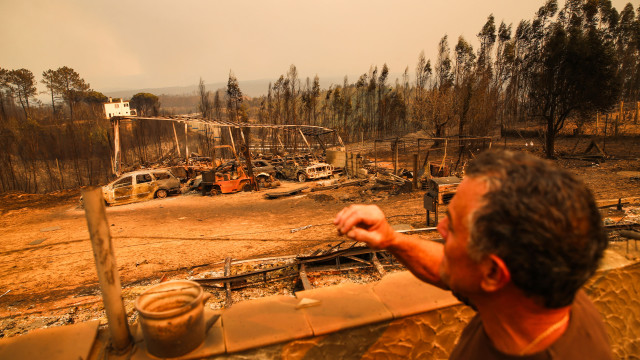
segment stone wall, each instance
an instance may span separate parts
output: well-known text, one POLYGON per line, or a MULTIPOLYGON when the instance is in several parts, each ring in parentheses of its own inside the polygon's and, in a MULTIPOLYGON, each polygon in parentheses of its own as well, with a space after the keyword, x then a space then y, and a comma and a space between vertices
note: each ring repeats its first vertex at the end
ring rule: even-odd
MULTIPOLYGON (((257 358, 312 359, 447 359, 456 342, 461 331, 474 314, 473 310, 463 304, 458 304, 423 313, 374 324, 339 331, 326 335, 292 341, 284 344, 273 345, 238 353, 222 355, 220 359, 253 359, 257 358)), ((640 359, 640 262, 626 267, 600 271, 586 284, 585 290, 603 316, 606 325, 615 359, 640 359)))

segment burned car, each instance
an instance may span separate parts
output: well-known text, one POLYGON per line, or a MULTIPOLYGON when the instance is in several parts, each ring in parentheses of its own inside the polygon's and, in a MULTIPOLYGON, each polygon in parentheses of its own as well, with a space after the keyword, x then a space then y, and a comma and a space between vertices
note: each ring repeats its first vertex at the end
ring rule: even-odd
POLYGON ((300 182, 304 182, 308 180, 313 180, 331 177, 333 174, 333 166, 325 163, 315 163, 308 165, 301 165, 293 161, 287 161, 283 166, 276 166, 276 171, 278 176, 285 179, 290 179, 297 180, 300 182))
POLYGON ((208 194, 213 195, 232 193, 243 191, 250 191, 254 188, 255 178, 247 175, 244 166, 240 165, 235 161, 231 161, 219 166, 213 170, 202 172, 201 181, 198 185, 198 188, 201 192, 203 196, 208 194))
POLYGON ((275 179, 276 175, 276 170, 274 166, 268 161, 263 159, 252 160, 252 167, 253 173, 257 182, 260 183, 260 186, 263 186, 267 183, 271 182, 275 179))
POLYGON ((176 193, 180 192, 180 181, 169 170, 155 169, 141 170, 123 174, 117 179, 102 187, 103 196, 107 205, 118 204, 125 204, 135 202, 143 201, 155 198, 165 198, 171 193, 176 193))

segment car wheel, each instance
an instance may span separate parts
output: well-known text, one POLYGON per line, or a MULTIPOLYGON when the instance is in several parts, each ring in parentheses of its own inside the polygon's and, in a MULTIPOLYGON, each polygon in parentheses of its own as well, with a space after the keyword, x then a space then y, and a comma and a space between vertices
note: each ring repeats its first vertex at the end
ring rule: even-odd
POLYGON ((297 177, 298 181, 301 182, 305 182, 307 180, 307 176, 303 173, 299 173, 297 177))
POLYGON ((221 194, 221 190, 217 187, 213 187, 210 191, 210 194, 213 196, 219 195, 221 194))
POLYGON ((166 198, 168 194, 166 190, 162 189, 159 189, 156 193, 156 198, 160 198, 161 199, 166 198))
POLYGON ((242 187, 242 191, 247 192, 248 192, 252 191, 252 187, 250 183, 245 183, 242 187))

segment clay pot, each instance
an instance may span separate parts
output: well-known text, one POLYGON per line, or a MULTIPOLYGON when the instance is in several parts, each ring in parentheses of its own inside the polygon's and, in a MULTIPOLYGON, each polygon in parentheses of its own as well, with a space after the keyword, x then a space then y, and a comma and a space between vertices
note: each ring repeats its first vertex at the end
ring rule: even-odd
POLYGON ((136 299, 135 306, 140 315, 139 319, 148 353, 161 358, 177 357, 195 350, 204 340, 206 331, 204 317, 204 305, 211 295, 204 292, 201 286, 195 282, 184 280, 174 280, 155 285, 144 292, 136 299))

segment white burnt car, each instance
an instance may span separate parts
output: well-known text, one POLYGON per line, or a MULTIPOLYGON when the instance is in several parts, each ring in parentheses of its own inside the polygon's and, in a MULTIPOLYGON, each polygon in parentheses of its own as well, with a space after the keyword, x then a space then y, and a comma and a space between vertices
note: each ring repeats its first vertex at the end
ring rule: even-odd
POLYGON ((276 171, 278 176, 285 179, 292 179, 297 180, 300 182, 304 182, 308 180, 313 180, 331 177, 333 174, 333 166, 329 164, 321 162, 308 165, 300 165, 293 161, 287 161, 283 166, 276 166, 276 171))
POLYGON ((170 171, 162 169, 148 169, 123 174, 117 179, 102 187, 103 196, 107 205, 118 204, 123 204, 148 200, 155 198, 165 198, 171 193, 176 193, 180 192, 180 181, 170 171))

